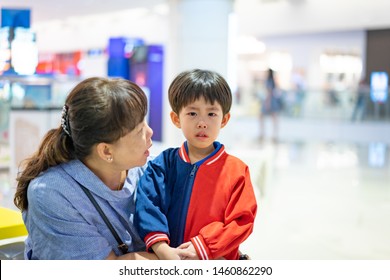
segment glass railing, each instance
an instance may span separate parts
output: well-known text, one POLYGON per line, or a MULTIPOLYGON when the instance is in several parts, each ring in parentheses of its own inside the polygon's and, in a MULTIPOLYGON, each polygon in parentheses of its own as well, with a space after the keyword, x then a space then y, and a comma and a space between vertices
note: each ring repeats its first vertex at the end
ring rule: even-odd
MULTIPOLYGON (((312 119, 323 119, 349 121, 381 121, 390 122, 390 98, 388 97, 382 102, 374 102, 373 97, 370 91, 365 92, 359 96, 354 90, 332 91, 310 89, 303 91, 280 91, 279 95, 281 106, 280 114, 285 117, 312 119)), ((260 98, 256 98, 258 103, 264 101, 264 93, 260 93, 260 98)), ((387 96, 390 96, 389 92, 387 96)))
POLYGON ((79 81, 78 79, 74 78, 58 76, 24 76, 0 75, 0 143, 8 143, 10 114, 12 110, 61 110, 67 96, 70 91, 79 81))
POLYGON ((9 121, 10 103, 8 100, 0 98, 0 143, 9 141, 8 140, 8 133, 9 121))

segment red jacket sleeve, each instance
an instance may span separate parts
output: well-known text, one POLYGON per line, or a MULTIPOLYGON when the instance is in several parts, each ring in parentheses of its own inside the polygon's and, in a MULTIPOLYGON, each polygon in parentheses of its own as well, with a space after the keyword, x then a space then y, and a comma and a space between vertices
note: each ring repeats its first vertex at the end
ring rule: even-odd
POLYGON ((214 259, 224 256, 222 257, 232 256, 232 251, 237 251, 240 244, 247 239, 253 230, 254 222, 257 211, 257 205, 255 196, 249 173, 248 167, 245 168, 245 176, 240 176, 233 187, 230 196, 224 215, 224 221, 216 221, 208 224, 202 228, 197 236, 190 238, 197 252, 200 259, 214 259))

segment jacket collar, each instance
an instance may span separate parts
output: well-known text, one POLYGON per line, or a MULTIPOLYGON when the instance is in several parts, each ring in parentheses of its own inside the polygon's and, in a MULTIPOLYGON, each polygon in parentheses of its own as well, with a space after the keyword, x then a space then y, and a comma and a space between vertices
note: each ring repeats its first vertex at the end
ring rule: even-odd
MULTIPOLYGON (((225 150, 224 145, 216 141, 213 144, 215 148, 215 150, 209 155, 203 159, 195 163, 194 164, 198 166, 198 167, 203 164, 208 165, 212 164, 222 157, 222 155, 225 154, 225 150)), ((179 150, 179 155, 182 160, 187 163, 191 163, 190 160, 188 152, 188 146, 187 142, 188 141, 184 142, 179 150)))

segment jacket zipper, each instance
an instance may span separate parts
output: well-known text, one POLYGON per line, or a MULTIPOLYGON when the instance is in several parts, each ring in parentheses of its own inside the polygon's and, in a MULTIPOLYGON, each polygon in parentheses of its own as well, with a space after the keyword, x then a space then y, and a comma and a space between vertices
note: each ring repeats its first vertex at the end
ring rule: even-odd
POLYGON ((191 177, 194 177, 197 167, 197 165, 194 165, 194 166, 190 174, 191 177))

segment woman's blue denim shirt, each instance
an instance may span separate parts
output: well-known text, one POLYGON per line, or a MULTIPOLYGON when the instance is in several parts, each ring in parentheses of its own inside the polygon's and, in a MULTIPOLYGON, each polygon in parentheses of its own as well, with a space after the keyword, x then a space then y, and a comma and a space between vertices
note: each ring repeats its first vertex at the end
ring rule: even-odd
POLYGON ((140 251, 145 249, 143 241, 139 237, 133 225, 134 201, 136 182, 142 173, 142 168, 135 168, 129 171, 124 188, 119 191, 112 191, 89 169, 80 160, 74 160, 50 168, 31 181, 28 188, 28 209, 23 212, 23 218, 29 234, 26 240, 25 259, 105 259, 112 250, 118 255, 122 253, 117 249, 118 243, 109 229, 91 202, 81 188, 80 184, 89 189, 121 238, 129 247, 129 252, 140 251))

